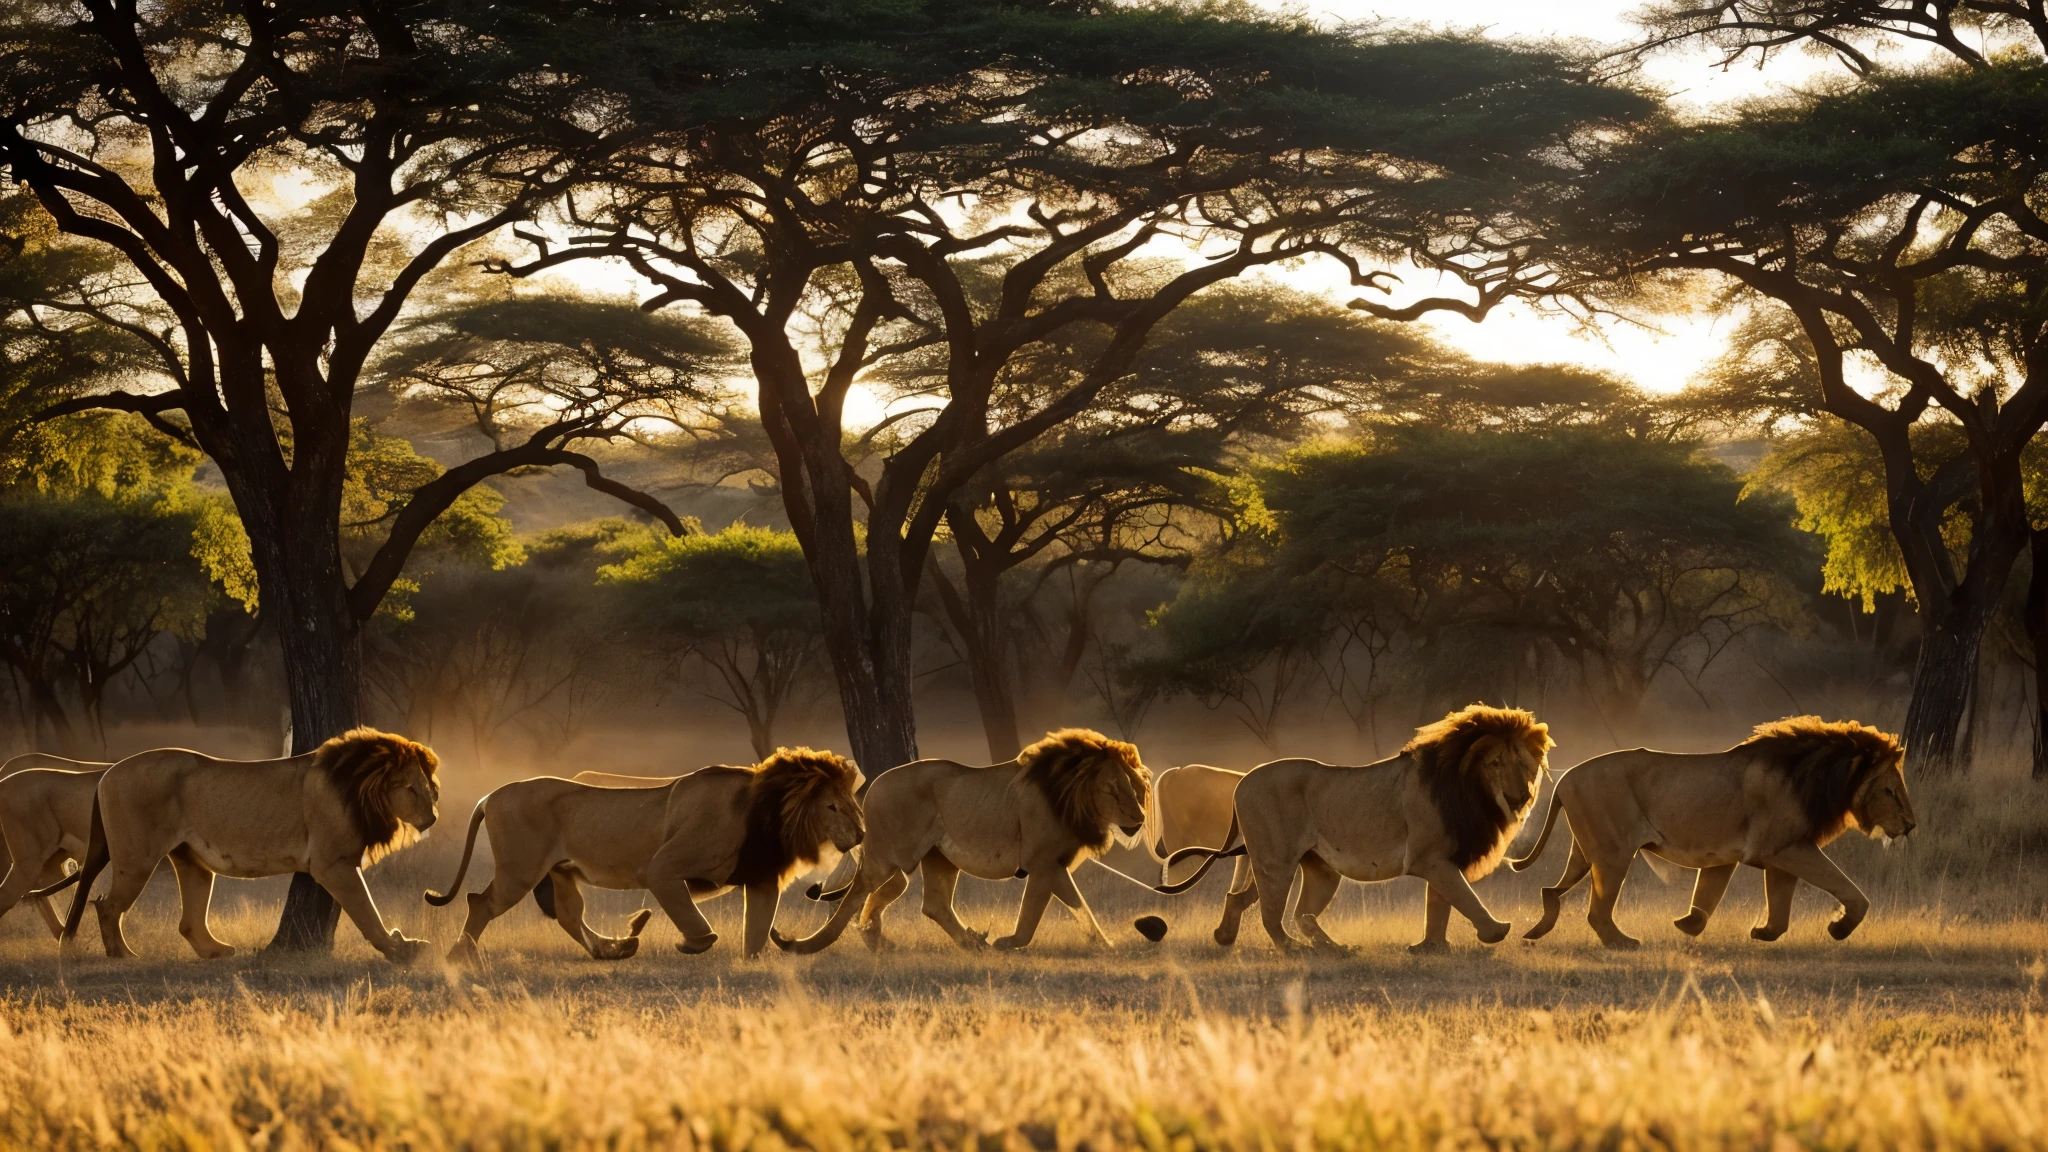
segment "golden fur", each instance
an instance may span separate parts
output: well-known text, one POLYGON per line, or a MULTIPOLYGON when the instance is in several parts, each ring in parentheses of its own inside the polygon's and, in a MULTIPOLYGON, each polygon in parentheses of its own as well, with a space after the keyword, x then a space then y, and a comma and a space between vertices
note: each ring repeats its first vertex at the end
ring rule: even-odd
POLYGON ((1604 944, 1619 949, 1639 945, 1613 922, 1614 904, 1638 850, 1699 870, 1690 912, 1675 925, 1690 936, 1703 933, 1739 864, 1765 870, 1766 918, 1751 929, 1753 939, 1774 940, 1788 930, 1793 892, 1802 879, 1836 896, 1843 911, 1828 927, 1837 940, 1844 938, 1865 918, 1870 901, 1825 855, 1822 847, 1850 826, 1889 836, 1905 835, 1916 826, 1902 770, 1904 748, 1897 739, 1866 725, 1801 716, 1759 725, 1748 739, 1723 752, 1685 755, 1633 748, 1596 757, 1570 770, 1560 781, 1535 847, 1513 867, 1524 870, 1538 858, 1561 811, 1573 835, 1571 854, 1559 882, 1543 890, 1544 916, 1526 935, 1538 939, 1555 927, 1564 894, 1590 874, 1595 882, 1587 917, 1604 944))
POLYGON ((31 900, 54 938, 62 934, 63 922, 47 896, 34 895, 34 890, 63 881, 68 867, 82 861, 87 854, 94 792, 108 763, 76 761, 48 754, 31 753, 13 757, 0 766, 0 833, 10 861, 4 880, 0 880, 0 917, 25 898, 31 900))
POLYGON ((1900 740, 1871 726, 1852 721, 1829 722, 1814 716, 1799 716, 1757 725, 1751 737, 1736 747, 1764 753, 1795 794, 1817 843, 1826 845, 1855 822, 1851 811, 1856 795, 1872 776, 1902 762, 1905 749, 1900 740))
POLYGON ((446 891, 425 893, 429 904, 452 902, 467 873, 480 827, 487 829, 495 862, 493 879, 484 891, 468 895, 469 913, 462 936, 448 956, 452 963, 474 962, 482 931, 544 880, 551 882, 553 917, 595 959, 621 959, 635 955, 649 912, 633 918, 626 937, 601 936, 585 923, 581 884, 614 889, 648 888, 682 932, 684 953, 702 952, 718 940, 693 899, 738 886, 746 895, 745 953, 752 957, 766 944, 782 886, 793 869, 818 860, 827 847, 846 852, 861 842, 865 829, 856 792, 862 779, 854 763, 829 752, 784 748, 752 767, 714 766, 648 786, 608 786, 544 776, 505 785, 477 802, 456 876, 446 891))
MULTIPOLYGON (((1512 926, 1493 917, 1469 884, 1491 870, 1532 805, 1552 744, 1547 727, 1526 711, 1473 704, 1420 729, 1398 755, 1371 765, 1341 766, 1303 759, 1276 760, 1253 769, 1235 786, 1232 843, 1241 831, 1249 872, 1234 882, 1214 937, 1220 945, 1234 944, 1243 912, 1257 902, 1270 939, 1283 948, 1297 944, 1284 921, 1286 895, 1297 874, 1302 879, 1293 922, 1315 947, 1337 947, 1318 922, 1344 877, 1373 883, 1411 874, 1428 882, 1424 939, 1414 947, 1430 951, 1447 948, 1447 925, 1453 907, 1468 918, 1486 944, 1500 941, 1512 926)), ((1211 862, 1225 853, 1205 850, 1211 862)))
POLYGON ((66 939, 76 933, 94 877, 105 867, 113 871, 106 896, 97 902, 103 942, 109 956, 131 956, 120 921, 162 859, 169 855, 181 889, 181 932, 202 957, 228 956, 235 950, 212 936, 206 918, 215 874, 252 878, 307 871, 330 892, 372 945, 395 962, 409 962, 425 945, 386 927, 366 889, 360 869, 434 823, 438 815, 438 757, 425 745, 374 729, 358 728, 322 743, 313 753, 275 760, 228 761, 181 749, 162 749, 131 756, 106 770, 95 796, 91 842, 66 925, 66 939))
POLYGON ((1022 768, 1020 782, 1038 789, 1055 816, 1085 848, 1100 852, 1113 842, 1112 814, 1105 813, 1098 782, 1099 773, 1120 768, 1140 796, 1148 795, 1150 776, 1133 744, 1109 738, 1094 730, 1069 728, 1054 731, 1022 750, 1017 759, 1022 768))
POLYGON ((893 768, 877 777, 865 797, 870 834, 853 881, 830 920, 816 934, 798 941, 775 934, 778 947, 812 953, 832 944, 860 910, 863 934, 872 948, 881 946, 881 913, 908 887, 908 872, 922 868, 925 912, 964 948, 986 946, 986 936, 961 924, 952 903, 960 872, 991 879, 1027 879, 1015 931, 995 944, 1003 949, 1028 945, 1049 900, 1057 896, 1103 945, 1109 942, 1072 881, 1071 869, 1110 842, 1117 830, 1134 837, 1143 829, 1151 778, 1134 746, 1085 729, 1053 731, 1007 763, 979 768, 943 760, 922 760, 893 768))
POLYGON ((1400 751, 1414 762, 1453 842, 1451 859, 1468 879, 1480 879, 1495 870, 1512 835, 1526 816, 1527 805, 1516 811, 1505 810, 1492 799, 1493 782, 1485 778, 1482 753, 1489 738, 1508 744, 1519 742, 1530 750, 1530 756, 1517 761, 1527 770, 1523 781, 1533 788, 1554 744, 1547 727, 1526 710, 1498 708, 1476 703, 1421 728, 1400 751))
POLYGON ((408 738, 360 726, 321 745, 314 754, 314 766, 342 798, 349 820, 364 843, 362 866, 368 866, 417 841, 419 832, 393 809, 393 796, 402 786, 402 777, 419 770, 438 782, 438 757, 431 749, 408 738))

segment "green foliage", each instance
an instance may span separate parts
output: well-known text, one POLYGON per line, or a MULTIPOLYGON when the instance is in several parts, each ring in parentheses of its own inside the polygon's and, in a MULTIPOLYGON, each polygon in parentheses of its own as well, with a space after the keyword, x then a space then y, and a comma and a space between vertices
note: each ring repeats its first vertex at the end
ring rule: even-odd
POLYGON ((786 633, 812 634, 818 628, 816 596, 801 549, 792 533, 736 524, 716 534, 644 538, 633 551, 598 571, 601 582, 628 592, 634 618, 692 641, 744 636, 765 640, 786 633))
POLYGON ((1361 645, 1376 660, 1390 650, 1405 658, 1423 685, 1469 694, 1481 682, 1506 696, 1526 671, 1570 667, 1603 699, 1631 708, 1663 668, 1694 678, 1737 634, 1760 626, 1798 627, 1804 615, 1795 581, 1808 555, 1782 502, 1741 496, 1741 483, 1723 467, 1697 460, 1687 446, 1568 427, 1518 433, 1406 428, 1381 432, 1369 440, 1301 449, 1256 472, 1257 490, 1239 497, 1257 527, 1202 563, 1178 599, 1156 616, 1165 651, 1144 669, 1162 688, 1235 697, 1255 669, 1282 670, 1318 654, 1332 683, 1344 682, 1361 645))
MULTIPOLYGON (((377 433, 366 419, 354 420, 343 488, 341 525, 344 553, 359 568, 367 564, 383 542, 390 523, 406 505, 415 490, 446 472, 441 465, 417 452, 405 438, 377 433)), ((378 611, 402 616, 409 611, 406 598, 418 587, 417 577, 438 562, 456 561, 493 569, 519 564, 525 556, 509 522, 499 515, 505 500, 496 490, 480 484, 463 491, 419 538, 414 576, 398 580, 378 611)))

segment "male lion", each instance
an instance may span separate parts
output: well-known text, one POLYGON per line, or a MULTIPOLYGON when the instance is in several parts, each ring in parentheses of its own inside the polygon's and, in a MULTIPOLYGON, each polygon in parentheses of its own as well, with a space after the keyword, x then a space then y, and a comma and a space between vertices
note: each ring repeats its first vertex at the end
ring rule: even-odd
POLYGON ((1553 929, 1565 894, 1591 873, 1594 885, 1587 918, 1606 947, 1640 946, 1614 924, 1613 909, 1636 852, 1642 849, 1680 865, 1699 869, 1690 912, 1674 924, 1690 936, 1703 932, 1739 863, 1765 869, 1767 919, 1750 930, 1755 940, 1776 940, 1788 927, 1793 893, 1801 878, 1832 894, 1843 906, 1828 930, 1837 941, 1846 938, 1868 913, 1869 900, 1821 849, 1850 826, 1890 837, 1908 835, 1916 825, 1901 768, 1904 748, 1895 738, 1867 725, 1802 716, 1759 725, 1751 737, 1725 752, 1683 755, 1636 748, 1597 756, 1563 775, 1535 847, 1511 867, 1524 871, 1542 853, 1560 809, 1566 814, 1574 843, 1564 872, 1556 885, 1543 889, 1544 915, 1524 938, 1537 939, 1553 929))
POLYGON ((181 749, 160 749, 131 756, 106 769, 95 795, 87 857, 83 869, 57 887, 78 883, 63 935, 70 940, 78 929, 93 880, 104 867, 113 867, 108 892, 97 903, 103 942, 109 957, 134 957, 122 932, 122 918, 165 856, 170 856, 181 893, 180 932, 203 959, 230 956, 236 949, 212 936, 207 919, 215 875, 251 879, 307 871, 335 898, 373 947, 394 963, 410 963, 427 945, 386 927, 364 882, 361 869, 416 839, 438 819, 438 757, 423 744, 369 728, 356 728, 300 756, 260 761, 228 761, 181 749))
POLYGON ((1062 729, 1029 746, 1013 762, 978 768, 943 760, 920 760, 882 772, 865 797, 872 835, 850 888, 828 922, 811 936, 797 941, 775 933, 777 946, 800 953, 818 952, 838 939, 858 906, 863 909, 862 932, 871 949, 882 947, 882 912, 908 887, 908 872, 923 867, 925 913, 963 947, 985 947, 987 937, 962 925, 952 905, 959 872, 990 879, 1027 878, 1015 931, 995 944, 1002 949, 1029 945, 1049 899, 1057 895, 1103 945, 1110 944, 1070 876, 1084 855, 1107 847, 1115 829, 1134 837, 1143 827, 1151 779, 1134 746, 1086 729, 1062 729))
POLYGON ((1346 877, 1371 883, 1411 874, 1427 881, 1425 935, 1415 951, 1445 951, 1449 911, 1454 907, 1472 921, 1483 943, 1497 943, 1512 926, 1492 916, 1468 883, 1491 873, 1529 810, 1553 743, 1546 727, 1526 711, 1473 704, 1423 728, 1395 757, 1364 766, 1335 766, 1308 759, 1279 760, 1258 766, 1245 776, 1235 791, 1236 826, 1251 864, 1251 883, 1233 885, 1214 939, 1226 947, 1235 941, 1243 911, 1266 895, 1261 917, 1272 940, 1284 949, 1298 945, 1283 923, 1286 894, 1298 869, 1303 878, 1294 920, 1314 946, 1335 947, 1317 919, 1346 877))
POLYGON ((651 912, 644 909, 631 920, 627 937, 603 937, 585 923, 580 883, 615 889, 648 889, 686 938, 676 947, 685 954, 702 953, 718 941, 692 897, 736 887, 745 890, 744 955, 754 957, 766 945, 783 884, 798 864, 815 863, 828 843, 842 853, 860 844, 866 831, 855 792, 862 778, 853 762, 829 752, 783 748, 754 767, 711 766, 654 786, 606 786, 543 776, 508 784, 478 800, 456 877, 444 893, 426 892, 426 901, 437 906, 451 902, 466 876, 480 825, 487 825, 495 862, 493 879, 483 892, 469 894, 469 912, 462 936, 448 956, 452 963, 474 963, 479 935, 545 878, 551 880, 555 919, 596 960, 632 957, 651 912))
POLYGON ((0 834, 11 862, 4 880, 0 880, 0 918, 25 898, 32 899, 54 937, 62 934, 63 922, 47 897, 34 896, 32 890, 64 880, 67 865, 84 860, 88 847, 93 796, 107 763, 76 761, 48 754, 30 753, 11 758, 0 766, 0 834))

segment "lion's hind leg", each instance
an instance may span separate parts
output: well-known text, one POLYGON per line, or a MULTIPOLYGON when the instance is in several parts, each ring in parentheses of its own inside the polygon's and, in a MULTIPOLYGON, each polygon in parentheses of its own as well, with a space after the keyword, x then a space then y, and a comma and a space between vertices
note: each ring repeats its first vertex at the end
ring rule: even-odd
MULTIPOLYGON (((483 891, 467 894, 468 912, 461 935, 445 957, 449 964, 459 966, 473 966, 481 962, 478 946, 481 936, 490 923, 510 910, 539 883, 540 877, 518 877, 501 870, 483 891)), ((564 924, 580 922, 580 898, 577 917, 564 924)))
POLYGON ((987 933, 974 931, 959 919, 954 903, 960 869, 939 851, 935 850, 926 855, 921 864, 924 887, 922 903, 923 914, 939 926, 957 944, 964 948, 975 949, 987 946, 987 933))
POLYGON ((567 869, 557 868, 550 873, 556 907, 556 921, 595 960, 621 960, 631 958, 637 953, 641 934, 652 915, 651 910, 641 909, 629 922, 627 935, 620 937, 606 936, 589 927, 586 918, 586 905, 577 876, 567 869))
MULTIPOLYGON (((39 868, 17 860, 7 870, 4 880, 0 880, 0 918, 10 911, 33 890, 50 886, 65 878, 63 863, 69 858, 60 852, 53 855, 39 868)), ((62 920, 47 897, 32 899, 53 936, 61 936, 62 920)))
POLYGON ((1674 921, 1674 925, 1687 935, 1696 937, 1702 934, 1723 897, 1737 866, 1732 864, 1702 868, 1698 871, 1690 909, 1687 915, 1674 921))
POLYGON ((1230 888, 1226 896, 1222 918, 1212 935, 1218 945, 1226 947, 1233 945, 1238 935, 1244 912, 1259 901, 1260 893, 1247 856, 1239 856, 1234 867, 1230 888))
POLYGON ((1637 846, 1630 845, 1623 849, 1600 845, 1586 854, 1591 862, 1593 890, 1588 909, 1588 920, 1604 945, 1611 949, 1630 950, 1640 947, 1640 941, 1628 935, 1617 926, 1613 915, 1619 896, 1637 852, 1637 846))
POLYGON ((218 959, 232 956, 237 951, 234 947, 214 937, 209 924, 210 900, 216 875, 185 845, 181 845, 169 855, 179 888, 181 907, 179 931, 202 959, 218 959))
POLYGON ((1524 933, 1524 939, 1533 940, 1542 938, 1552 930, 1561 914, 1563 897, 1587 877, 1591 870, 1591 862, 1574 836, 1565 870, 1555 885, 1541 889, 1544 912, 1538 923, 1524 933))
POLYGON ((1316 947, 1341 950, 1343 946, 1329 936, 1319 923, 1319 916, 1328 906, 1341 886, 1342 876, 1318 855, 1311 853, 1302 862, 1302 886, 1296 901, 1295 923, 1305 937, 1316 947))
POLYGON ((867 896, 860 913, 860 927, 863 938, 871 950, 880 951, 884 945, 882 918, 886 908, 906 892, 909 882, 908 875, 901 871, 892 871, 867 896))
POLYGON ((126 912, 140 895, 155 870, 158 860, 150 860, 148 868, 138 868, 124 861, 113 867, 107 893, 95 902, 105 953, 112 958, 134 958, 139 955, 127 943, 122 927, 122 920, 126 912))

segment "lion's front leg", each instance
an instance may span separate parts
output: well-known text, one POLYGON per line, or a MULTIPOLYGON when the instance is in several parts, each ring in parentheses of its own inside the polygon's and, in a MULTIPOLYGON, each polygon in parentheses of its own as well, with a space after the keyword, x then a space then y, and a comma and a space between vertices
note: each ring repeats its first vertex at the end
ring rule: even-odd
POLYGON ((1440 860, 1414 870, 1457 911, 1471 921, 1483 943, 1493 944, 1505 939, 1513 925, 1493 917, 1460 870, 1447 860, 1440 860))
POLYGON ((429 941, 405 937, 401 931, 387 928, 366 885, 360 867, 348 860, 334 861, 317 861, 312 870, 313 876, 336 900, 367 941, 392 963, 402 965, 410 964, 422 954, 429 945, 429 941))
POLYGON ((1114 943, 1104 931, 1074 880, 1072 873, 1064 869, 1056 869, 1052 879, 1052 894, 1069 908, 1096 942, 1106 948, 1114 949, 1114 943))
POLYGON ((1023 948, 1031 943, 1054 889, 1053 875, 1064 871, 1055 864, 1049 863, 1030 869, 1013 934, 994 941, 994 947, 1001 950, 1011 950, 1023 948))
POLYGON ((757 957, 769 942, 781 894, 781 887, 776 879, 771 878, 744 886, 744 906, 743 957, 750 959, 757 957))

